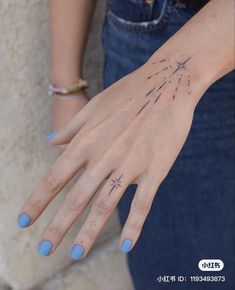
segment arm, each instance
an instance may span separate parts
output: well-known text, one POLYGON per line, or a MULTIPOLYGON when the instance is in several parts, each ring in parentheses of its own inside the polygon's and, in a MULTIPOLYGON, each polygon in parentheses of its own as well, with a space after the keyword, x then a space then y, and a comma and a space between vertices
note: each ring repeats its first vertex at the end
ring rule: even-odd
MULTIPOLYGON (((52 83, 60 87, 65 87, 76 83, 82 76, 82 68, 84 52, 87 40, 90 25, 95 6, 96 0, 68 0, 50 0, 49 5, 50 15, 51 37, 52 63, 51 79, 52 83)), ((54 121, 53 128, 56 130, 62 126, 74 116, 87 102, 84 92, 81 92, 79 98, 55 98, 54 103, 54 121)))
POLYGON ((100 231, 109 218, 128 185, 135 181, 138 185, 126 223, 121 234, 120 245, 121 250, 126 252, 132 249, 138 238, 158 188, 168 173, 179 153, 186 139, 191 126, 194 110, 201 97, 208 87, 219 78, 234 68, 234 13, 234 0, 227 0, 225 5, 223 0, 212 0, 190 21, 155 53, 146 64, 97 95, 66 127, 59 131, 59 135, 50 142, 56 144, 72 141, 67 149, 55 162, 22 207, 20 214, 26 214, 29 218, 19 216, 19 225, 24 226, 31 225, 39 216, 49 203, 79 169, 86 166, 85 170, 73 188, 69 191, 65 200, 52 221, 45 230, 42 236, 42 240, 48 240, 46 252, 42 241, 39 245, 39 254, 50 255, 56 248, 73 223, 79 216, 91 199, 95 195, 90 212, 75 240, 70 255, 77 260, 87 255, 100 231), (101 184, 100 190, 96 192, 101 184))
POLYGON ((88 34, 89 28, 95 5, 95 0, 68 0, 50 0, 51 39, 52 51, 52 82, 61 86, 66 86, 75 83, 82 74, 82 64, 83 56, 88 34))

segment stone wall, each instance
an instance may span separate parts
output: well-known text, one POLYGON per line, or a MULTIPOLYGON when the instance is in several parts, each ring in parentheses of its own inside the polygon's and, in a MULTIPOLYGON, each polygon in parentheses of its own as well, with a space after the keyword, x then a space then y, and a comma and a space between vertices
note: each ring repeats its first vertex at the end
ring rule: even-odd
MULTIPOLYGON (((81 222, 76 225, 55 254, 48 258, 39 257, 35 249, 40 235, 64 197, 64 192, 59 196, 31 229, 23 230, 18 229, 16 222, 17 212, 23 201, 32 190, 42 175, 58 154, 57 150, 49 146, 46 141, 46 133, 50 131, 51 117, 51 100, 46 94, 49 76, 50 56, 47 0, 0 0, 0 7, 0 138, 0 278, 0 290, 7 289, 25 290, 33 288, 43 290, 55 289, 62 290, 101 290, 109 289, 116 290, 123 289, 127 290, 132 289, 124 257, 116 249, 118 241, 116 237, 120 230, 116 215, 112 219, 100 238, 96 247, 89 257, 81 263, 73 264, 68 256, 68 250, 81 222), (115 274, 119 272, 119 279, 115 274)), ((86 53, 85 70, 86 77, 92 80, 89 95, 95 95, 101 88, 102 54, 100 46, 100 31, 104 6, 103 1, 99 1, 86 53)))

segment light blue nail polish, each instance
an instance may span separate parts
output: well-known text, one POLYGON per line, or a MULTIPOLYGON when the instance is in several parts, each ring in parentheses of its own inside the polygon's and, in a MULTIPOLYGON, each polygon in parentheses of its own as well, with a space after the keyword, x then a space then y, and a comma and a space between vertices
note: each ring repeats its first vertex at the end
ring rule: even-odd
POLYGON ((70 255, 73 259, 78 260, 80 260, 82 257, 84 253, 84 249, 81 245, 77 244, 75 245, 74 245, 70 253, 70 255))
POLYGON ((126 253, 130 251, 132 247, 132 241, 128 239, 125 239, 122 243, 120 249, 122 252, 126 253))
POLYGON ((52 243, 48 240, 42 240, 39 244, 37 248, 38 252, 41 256, 48 256, 50 253, 52 249, 52 243))
POLYGON ((25 213, 22 213, 22 214, 18 216, 17 223, 18 221, 18 226, 21 228, 25 228, 29 226, 31 220, 29 216, 25 213))
POLYGON ((47 140, 50 141, 59 134, 58 131, 54 131, 50 133, 47 135, 47 140))

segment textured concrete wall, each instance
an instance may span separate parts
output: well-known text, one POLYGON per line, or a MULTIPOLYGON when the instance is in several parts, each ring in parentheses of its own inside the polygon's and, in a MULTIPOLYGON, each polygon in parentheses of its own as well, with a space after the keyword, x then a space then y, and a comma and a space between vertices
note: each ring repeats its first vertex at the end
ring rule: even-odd
MULTIPOLYGON (((0 0, 0 130, 0 265, 0 284, 8 285, 14 289, 29 289, 39 284, 40 289, 46 290, 56 283, 62 282, 59 289, 105 290, 104 286, 98 283, 95 269, 99 267, 99 259, 93 261, 91 266, 85 266, 87 261, 83 261, 83 266, 77 266, 60 274, 60 270, 70 265, 71 261, 68 256, 68 251, 77 230, 79 224, 73 229, 55 254, 48 258, 39 257, 35 249, 41 233, 46 225, 53 215, 65 194, 61 194, 31 230, 19 230, 16 225, 16 217, 18 209, 26 197, 32 190, 42 175, 58 154, 57 150, 47 145, 46 134, 50 131, 51 115, 51 100, 46 94, 49 76, 50 54, 48 28, 48 12, 46 0, 0 0), (63 277, 70 279, 75 286, 72 288, 63 281, 63 277), (48 277, 52 281, 47 284, 40 284, 48 277), (77 282, 76 277, 80 277, 80 288, 76 288, 77 282), (92 275, 88 274, 90 267, 94 270, 92 275), (71 274, 75 268, 78 275, 71 274)), ((92 80, 90 94, 93 95, 101 89, 101 77, 102 55, 99 43, 99 30, 101 25, 104 6, 101 0, 99 2, 86 56, 85 75, 92 80)), ((130 282, 123 256, 114 251, 110 254, 102 247, 94 251, 94 257, 102 257, 108 261, 116 258, 117 263, 107 268, 110 277, 118 271, 120 275, 120 282, 112 286, 112 290, 129 289, 130 282)), ((120 228, 115 215, 100 239, 100 245, 109 238, 116 235, 120 228)), ((116 245, 117 241, 113 240, 110 245, 116 245)), ((7 288, 0 286, 1 290, 7 288)))

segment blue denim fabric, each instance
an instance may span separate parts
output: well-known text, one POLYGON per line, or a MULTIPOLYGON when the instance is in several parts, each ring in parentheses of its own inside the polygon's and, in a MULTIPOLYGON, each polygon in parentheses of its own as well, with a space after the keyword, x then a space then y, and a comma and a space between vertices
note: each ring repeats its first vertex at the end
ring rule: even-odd
MULTIPOLYGON (((230 290, 235 289, 235 216, 234 212, 235 200, 235 87, 235 76, 234 72, 225 76, 210 87, 199 103, 196 109, 191 131, 185 144, 171 171, 160 187, 144 227, 140 238, 135 247, 127 256, 129 268, 136 290, 165 290, 169 289, 186 290, 205 290, 209 289, 230 290), (225 267, 221 272, 201 272, 198 268, 198 262, 202 259, 220 259, 224 261, 225 267), (208 276, 226 275, 226 282, 222 283, 214 282, 202 282, 194 283, 189 281, 190 276, 208 276), (156 278, 160 275, 179 275, 187 277, 187 281, 180 283, 158 283, 156 278)), ((103 28, 102 37, 105 59, 103 78, 105 88, 144 64, 154 52, 197 12, 198 7, 190 6, 184 9, 176 8, 171 1, 155 1, 153 7, 148 7, 142 0, 108 0, 107 13, 103 28)), ((136 185, 130 185, 120 202, 118 207, 121 223, 125 223, 136 187, 136 185)))

